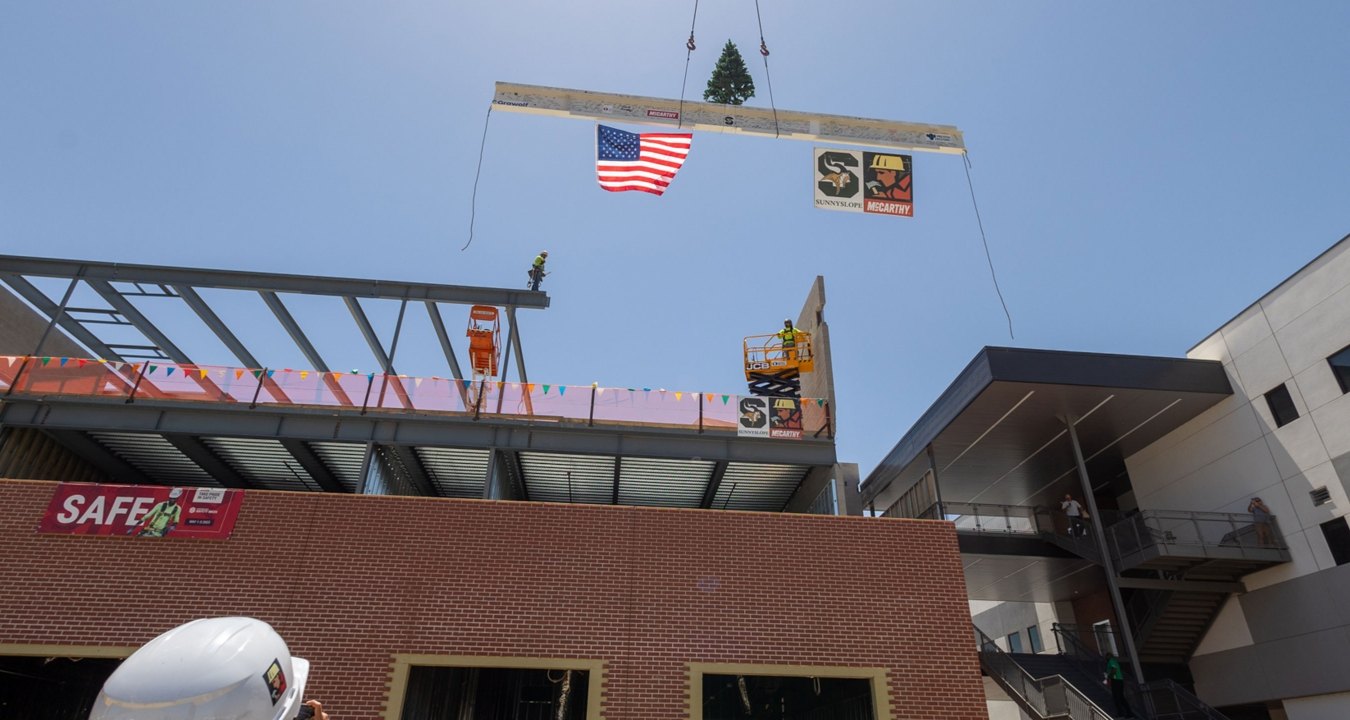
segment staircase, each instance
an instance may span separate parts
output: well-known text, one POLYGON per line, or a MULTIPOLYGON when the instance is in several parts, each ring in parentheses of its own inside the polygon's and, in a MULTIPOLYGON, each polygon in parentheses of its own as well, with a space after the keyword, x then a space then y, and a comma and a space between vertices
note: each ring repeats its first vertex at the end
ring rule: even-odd
POLYGON ((1039 657, 1035 656, 1012 655, 1001 650, 994 641, 977 628, 975 628, 982 670, 1001 687, 1018 706, 1034 720, 1049 720, 1053 718, 1064 718, 1068 720, 1114 720, 1111 715, 1067 678, 1060 674, 1037 677, 1017 662, 1016 657, 1039 657))
POLYGON ((1139 656, 1142 662, 1167 663, 1184 663, 1189 659, 1213 621, 1227 597, 1225 593, 1136 591, 1127 604, 1131 624, 1137 631, 1139 656))
MULTIPOLYGON (((1103 671, 1091 675, 1085 665, 1066 655, 1011 653, 1007 656, 1033 677, 1040 678, 1058 675, 1080 692, 1097 707, 1111 713, 1115 711, 1109 687, 1104 682, 1103 671)), ((1118 717, 1112 713, 1111 718, 1118 717)))

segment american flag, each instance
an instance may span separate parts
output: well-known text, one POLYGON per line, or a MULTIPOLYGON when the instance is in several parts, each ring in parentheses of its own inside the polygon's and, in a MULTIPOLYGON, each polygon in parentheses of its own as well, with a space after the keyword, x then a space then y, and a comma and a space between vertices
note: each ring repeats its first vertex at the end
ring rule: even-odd
POLYGON ((692 133, 633 133, 597 124, 597 172, 599 184, 603 189, 613 192, 636 190, 662 195, 689 153, 692 133))

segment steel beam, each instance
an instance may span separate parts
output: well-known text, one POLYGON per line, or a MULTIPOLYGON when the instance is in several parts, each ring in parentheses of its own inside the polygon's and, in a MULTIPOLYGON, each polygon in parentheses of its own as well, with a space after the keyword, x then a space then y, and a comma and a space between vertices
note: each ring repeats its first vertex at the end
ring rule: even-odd
POLYGON ((512 450, 506 450, 498 449, 511 474, 517 481, 521 500, 528 501, 530 498, 524 470, 519 456, 519 452, 512 450))
POLYGON ((278 441, 312 479, 326 492, 343 493, 351 492, 345 487, 341 483, 317 454, 313 450, 308 443, 302 440, 283 438, 278 441))
MULTIPOLYGON (((412 409, 412 403, 394 369, 391 357, 386 352, 357 299, 349 296, 343 298, 344 302, 361 332, 369 347, 383 371, 384 376, 376 405, 382 407, 385 390, 391 384, 404 409, 412 409)), ((400 312, 400 326, 401 328, 402 312, 400 312)))
POLYGON ((123 362, 124 358, 117 353, 81 324, 67 314, 60 312, 57 304, 53 302, 41 291, 19 275, 7 273, 0 273, 0 278, 21 297, 50 320, 56 319, 57 324, 74 339, 103 359, 123 362))
POLYGON ((81 277, 96 280, 145 283, 266 292, 282 292, 334 296, 352 296, 379 299, 427 300, 460 304, 512 305, 539 310, 549 306, 549 298, 545 293, 522 290, 424 283, 204 269, 0 255, 0 273, 63 278, 81 277))
POLYGON ((411 447, 404 445, 388 445, 384 448, 389 451, 406 472, 410 480, 421 495, 429 497, 438 497, 439 493, 418 457, 411 447))
POLYGON ((719 461, 715 465, 712 473, 710 477, 700 504, 700 508, 706 509, 711 508, 720 487, 729 463, 726 461, 719 461))
POLYGON ((307 359, 313 369, 321 373, 324 382, 332 393, 343 405, 354 406, 353 402, 340 385, 331 375, 331 371, 276 293, 271 291, 259 291, 259 295, 307 359))
POLYGON ((463 386, 463 376, 453 348, 437 305, 431 301, 426 301, 425 306, 437 337, 450 369, 453 379, 457 382, 453 383, 465 408, 469 404, 467 392, 463 386))
POLYGON ((42 428, 42 431, 60 445, 80 458, 103 472, 110 481, 133 484, 161 484, 81 431, 69 429, 42 428))
POLYGON ((834 443, 822 440, 775 440, 659 427, 595 425, 589 428, 583 420, 542 423, 507 417, 485 416, 474 422, 470 414, 417 414, 372 410, 363 416, 357 409, 262 405, 252 409, 245 404, 187 403, 144 398, 128 405, 119 398, 75 396, 11 396, 0 412, 0 424, 151 433, 174 432, 205 436, 213 435, 390 444, 437 447, 500 447, 504 450, 682 459, 697 458, 716 461, 830 466, 837 462, 834 443))
POLYGON ((165 439, 196 465, 226 487, 244 489, 251 488, 252 484, 225 461, 219 457, 195 436, 181 433, 162 433, 165 439))
POLYGON ((860 145, 953 154, 965 153, 961 130, 953 126, 902 122, 747 106, 739 106, 497 82, 492 108, 502 111, 663 126, 724 133, 741 133, 765 137, 860 145))
POLYGON ((612 489, 612 495, 611 502, 615 505, 619 504, 620 483, 622 456, 616 456, 614 467, 612 489))
POLYGON ((521 345, 520 335, 517 329, 517 323, 514 305, 507 307, 507 315, 511 326, 509 340, 515 350, 519 379, 521 383, 528 383, 528 378, 525 367, 521 345))
POLYGON ((193 364, 193 361, 129 301, 124 297, 106 280, 92 279, 86 281, 111 307, 124 317, 173 361, 180 364, 193 364))
MULTIPOLYGON (((172 288, 246 368, 261 368, 265 367, 251 353, 193 288, 183 285, 172 288)), ((289 398, 271 376, 263 374, 259 378, 272 396, 283 403, 291 403, 289 398)))
POLYGON ((1240 581, 1231 582, 1215 581, 1169 580, 1154 578, 1120 577, 1118 583, 1120 587, 1126 588, 1180 592, 1240 593, 1248 592, 1245 584, 1240 581))

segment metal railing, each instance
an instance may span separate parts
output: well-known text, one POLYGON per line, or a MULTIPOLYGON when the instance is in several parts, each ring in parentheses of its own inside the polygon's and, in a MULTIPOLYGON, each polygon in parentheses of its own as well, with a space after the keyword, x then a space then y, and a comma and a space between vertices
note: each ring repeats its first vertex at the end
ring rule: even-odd
POLYGON ((1062 676, 1055 675, 1037 679, 1033 677, 1019 665, 990 638, 976 627, 975 632, 982 668, 1008 692, 1016 696, 1017 703, 1040 720, 1055 717, 1066 717, 1075 720, 1112 720, 1112 716, 1094 703, 1062 676))
POLYGON ((1123 561, 1148 549, 1161 550, 1167 554, 1200 557, 1233 557, 1268 560, 1274 551, 1288 552, 1275 517, 1269 516, 1260 523, 1249 514, 1155 510, 1145 510, 1129 516, 1106 528, 1107 546, 1114 557, 1123 561))
MULTIPOLYGON (((1176 682, 1167 679, 1151 681, 1141 684, 1136 681, 1137 676, 1125 658, 1118 658, 1126 678, 1126 699, 1134 714, 1147 720, 1229 720, 1223 714, 1209 706, 1176 682)), ((1082 641, 1082 634, 1085 630, 1100 638, 1105 633, 1101 629, 1056 623, 1052 628, 1060 653, 1075 660, 1090 678, 1104 675, 1106 662, 1105 657, 1082 641)))
POLYGON ((1063 513, 1044 506, 1027 506, 929 501, 925 506, 922 501, 931 497, 931 493, 921 481, 888 508, 883 517, 908 517, 926 519, 944 519, 952 521, 958 531, 1023 536, 1039 536, 1093 562, 1100 562, 1100 554, 1093 539, 1086 529, 1079 535, 1071 535, 1071 525, 1063 513))
MULTIPOLYGON (((0 397, 13 395, 82 397, 124 401, 161 400, 225 404, 238 408, 319 407, 374 412, 413 412, 468 416, 474 419, 493 417, 553 424, 570 421, 598 424, 651 426, 689 430, 702 434, 743 435, 740 395, 667 390, 662 388, 628 388, 407 376, 369 372, 338 372, 283 368, 248 368, 153 361, 129 362, 67 357, 0 356, 0 397)), ((815 398, 787 399, 795 406, 756 418, 763 437, 794 440, 833 435, 828 400, 815 398)))

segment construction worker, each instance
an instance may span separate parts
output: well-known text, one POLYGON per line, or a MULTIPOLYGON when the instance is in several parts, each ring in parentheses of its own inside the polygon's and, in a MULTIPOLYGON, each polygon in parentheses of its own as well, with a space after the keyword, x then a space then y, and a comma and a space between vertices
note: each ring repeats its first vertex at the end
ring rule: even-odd
POLYGON ((784 328, 776 334, 779 339, 784 350, 784 355, 786 359, 791 360, 795 358, 795 349, 798 338, 802 333, 794 327, 793 322, 789 319, 784 319, 784 328))
POLYGON ((146 514, 136 528, 136 537, 164 537, 180 523, 182 508, 177 502, 183 494, 182 488, 173 488, 170 492, 168 499, 153 506, 146 514))
POLYGON ((308 718, 331 720, 318 701, 301 702, 309 673, 309 663, 302 658, 292 657, 285 642, 268 623, 248 617, 222 617, 196 620, 167 631, 146 643, 118 666, 105 683, 89 716, 89 720, 289 720, 308 718))
POLYGON ((529 271, 530 279, 530 290, 537 291, 543 278, 548 274, 545 271, 545 264, 549 253, 545 250, 540 252, 535 258, 529 271))

